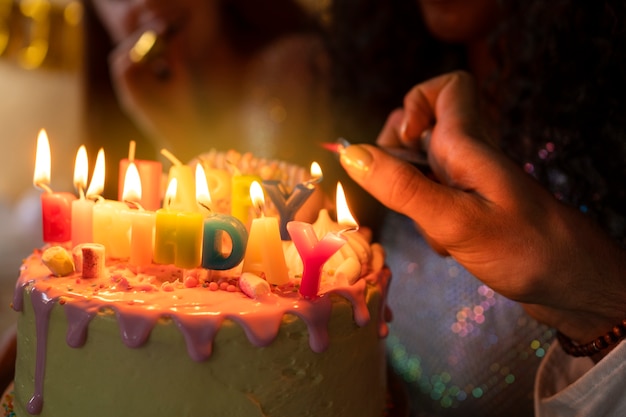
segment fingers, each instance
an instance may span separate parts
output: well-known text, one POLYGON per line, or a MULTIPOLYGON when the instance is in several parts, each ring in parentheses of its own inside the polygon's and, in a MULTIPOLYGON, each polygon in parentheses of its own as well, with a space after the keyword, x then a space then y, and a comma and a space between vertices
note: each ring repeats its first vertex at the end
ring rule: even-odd
POLYGON ((410 217, 419 224, 427 223, 430 227, 434 227, 433 220, 437 218, 437 211, 444 207, 454 204, 453 190, 436 183, 428 179, 412 166, 389 155, 377 148, 369 145, 353 145, 346 148, 342 154, 340 161, 347 173, 362 187, 389 208, 410 217))

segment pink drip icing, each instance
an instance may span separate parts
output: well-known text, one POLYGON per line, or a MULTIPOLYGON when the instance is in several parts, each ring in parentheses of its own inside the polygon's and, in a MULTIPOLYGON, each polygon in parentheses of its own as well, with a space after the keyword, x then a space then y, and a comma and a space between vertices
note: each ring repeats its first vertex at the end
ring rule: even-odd
POLYGON ((352 303, 356 323, 363 327, 371 320, 366 302, 367 282, 377 287, 382 293, 382 302, 380 308, 379 333, 381 337, 387 334, 385 319, 387 290, 391 274, 387 268, 352 285, 328 289, 324 294, 312 300, 303 298, 296 293, 278 294, 273 293, 262 301, 251 300, 240 292, 212 291, 202 287, 177 289, 179 296, 153 288, 149 284, 136 285, 135 288, 151 287, 147 290, 128 290, 124 291, 108 288, 85 295, 99 284, 93 280, 81 280, 77 275, 51 278, 37 255, 27 259, 29 267, 24 270, 18 282, 14 296, 14 309, 20 312, 23 308, 23 293, 26 286, 31 284, 37 331, 37 347, 35 393, 28 406, 28 410, 33 414, 40 414, 43 404, 43 387, 47 334, 50 311, 55 303, 62 297, 68 323, 67 344, 73 347, 80 347, 85 343, 89 324, 99 310, 110 308, 115 311, 123 342, 132 349, 144 345, 160 317, 170 317, 184 337, 190 357, 196 361, 205 361, 211 356, 213 341, 224 319, 229 319, 242 326, 250 342, 257 346, 267 346, 274 340, 278 333, 282 319, 285 314, 297 315, 306 324, 309 334, 309 345, 314 352, 323 352, 329 345, 328 325, 332 311, 331 293, 338 294, 352 303))

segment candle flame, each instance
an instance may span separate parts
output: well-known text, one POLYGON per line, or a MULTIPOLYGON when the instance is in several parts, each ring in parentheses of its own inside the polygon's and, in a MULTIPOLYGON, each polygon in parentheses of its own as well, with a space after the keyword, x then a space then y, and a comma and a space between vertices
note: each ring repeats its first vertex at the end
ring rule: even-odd
POLYGON ((345 195, 342 184, 339 182, 337 183, 336 198, 337 220, 340 225, 348 229, 358 229, 358 224, 354 218, 349 208, 345 195))
POLYGON ((317 162, 313 162, 310 169, 311 177, 314 179, 318 179, 323 177, 322 171, 320 166, 317 162))
POLYGON ((76 155, 74 173, 73 181, 74 185, 79 192, 82 199, 84 196, 84 191, 87 186, 88 176, 88 158, 86 148, 84 145, 81 145, 78 150, 76 155))
POLYGON ((123 201, 136 203, 141 201, 142 195, 142 191, 140 175, 136 165, 134 162, 130 162, 127 168, 125 175, 123 191, 122 196, 123 201))
POLYGON ((89 198, 96 197, 102 194, 104 189, 105 175, 105 156, 104 151, 101 147, 98 152, 91 181, 86 194, 89 198))
POLYGON ((51 157, 49 141, 45 129, 40 129, 37 139, 37 146, 35 162, 35 168, 33 182, 35 186, 45 189, 50 184, 51 168, 51 157))
POLYGON ((196 166, 196 197, 197 203, 204 207, 209 208, 211 205, 211 198, 205 171, 202 165, 199 162, 196 166))
POLYGON ((253 181, 250 187, 250 195, 253 206, 262 214, 264 211, 265 202, 263 190, 259 182, 257 181, 253 181))
POLYGON ((176 178, 172 178, 168 185, 165 195, 164 203, 164 207, 168 208, 171 204, 172 201, 176 198, 177 190, 177 180, 176 178))

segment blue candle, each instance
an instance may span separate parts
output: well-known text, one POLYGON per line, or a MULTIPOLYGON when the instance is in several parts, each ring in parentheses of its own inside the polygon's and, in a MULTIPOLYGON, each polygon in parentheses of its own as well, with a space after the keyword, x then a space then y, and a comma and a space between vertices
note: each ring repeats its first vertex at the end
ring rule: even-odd
POLYGON ((298 211, 310 196, 314 192, 315 188, 311 186, 309 187, 304 184, 299 184, 295 186, 292 192, 288 192, 284 186, 280 181, 272 180, 263 181, 264 189, 278 211, 279 217, 279 227, 281 240, 291 240, 286 226, 288 222, 293 220, 297 211, 298 211))
POLYGON ((294 220, 296 212, 300 209, 315 190, 315 184, 319 183, 322 179, 321 169, 315 161, 311 166, 311 171, 312 179, 306 182, 296 185, 290 193, 280 181, 274 180, 269 180, 263 181, 264 189, 276 208, 279 214, 279 228, 281 239, 284 241, 291 240, 290 235, 287 229, 287 223, 294 220))
POLYGON ((243 223, 235 217, 222 214, 213 214, 204 220, 204 229, 202 249, 202 267, 207 269, 216 270, 227 270, 235 267, 241 262, 244 256, 247 243, 248 235, 247 231, 243 223), (229 254, 225 254, 222 248, 222 238, 224 232, 229 236, 232 243, 232 248, 229 254))

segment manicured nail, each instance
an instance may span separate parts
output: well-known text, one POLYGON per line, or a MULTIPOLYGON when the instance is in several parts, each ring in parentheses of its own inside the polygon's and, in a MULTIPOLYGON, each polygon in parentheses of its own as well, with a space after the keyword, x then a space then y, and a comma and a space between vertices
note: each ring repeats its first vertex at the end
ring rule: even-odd
POLYGON ((360 145, 352 145, 347 147, 342 151, 341 156, 341 161, 347 166, 358 170, 364 172, 368 171, 373 159, 373 157, 369 151, 364 147, 360 145))

